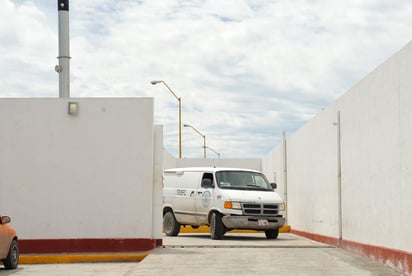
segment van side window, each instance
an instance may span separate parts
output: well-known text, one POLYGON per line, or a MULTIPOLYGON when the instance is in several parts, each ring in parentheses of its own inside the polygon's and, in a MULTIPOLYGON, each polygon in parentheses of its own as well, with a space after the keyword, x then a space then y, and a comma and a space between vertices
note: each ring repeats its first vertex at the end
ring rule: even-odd
POLYGON ((213 174, 211 173, 204 173, 202 178, 201 187, 204 188, 209 188, 214 187, 213 174))

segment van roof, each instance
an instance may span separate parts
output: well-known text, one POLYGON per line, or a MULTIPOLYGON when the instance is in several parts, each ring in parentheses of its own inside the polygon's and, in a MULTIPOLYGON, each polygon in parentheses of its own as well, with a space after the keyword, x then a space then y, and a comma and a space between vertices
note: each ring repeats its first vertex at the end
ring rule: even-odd
POLYGON ((191 172, 209 172, 228 171, 240 171, 257 172, 262 173, 256 170, 241 168, 218 167, 185 167, 183 168, 173 168, 164 170, 164 172, 186 172, 184 171, 191 172))

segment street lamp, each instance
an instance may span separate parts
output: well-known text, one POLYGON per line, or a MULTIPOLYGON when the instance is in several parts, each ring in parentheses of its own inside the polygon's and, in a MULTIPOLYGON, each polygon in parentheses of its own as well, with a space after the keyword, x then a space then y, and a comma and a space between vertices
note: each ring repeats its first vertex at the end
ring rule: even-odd
POLYGON ((172 94, 177 100, 179 105, 179 123, 178 121, 179 127, 179 157, 181 160, 182 156, 182 138, 181 119, 181 97, 178 97, 171 89, 167 84, 167 83, 162 80, 155 80, 150 82, 152 83, 150 84, 155 85, 159 83, 163 83, 172 94))
POLYGON ((203 141, 204 143, 203 142, 204 146, 203 144, 204 152, 204 159, 206 159, 206 136, 207 135, 203 134, 194 127, 188 124, 184 124, 183 126, 185 127, 189 127, 193 129, 195 131, 200 135, 203 137, 203 141))
POLYGON ((220 160, 220 153, 219 153, 213 149, 207 146, 206 148, 207 148, 216 154, 217 154, 217 155, 220 160))

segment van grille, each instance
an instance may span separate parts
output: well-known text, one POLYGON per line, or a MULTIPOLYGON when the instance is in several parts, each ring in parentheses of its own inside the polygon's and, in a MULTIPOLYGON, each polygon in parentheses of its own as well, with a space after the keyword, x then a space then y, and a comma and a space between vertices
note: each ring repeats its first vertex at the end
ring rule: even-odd
POLYGON ((258 204, 246 203, 242 203, 242 208, 244 216, 245 215, 277 215, 279 211, 278 205, 274 204, 258 204))

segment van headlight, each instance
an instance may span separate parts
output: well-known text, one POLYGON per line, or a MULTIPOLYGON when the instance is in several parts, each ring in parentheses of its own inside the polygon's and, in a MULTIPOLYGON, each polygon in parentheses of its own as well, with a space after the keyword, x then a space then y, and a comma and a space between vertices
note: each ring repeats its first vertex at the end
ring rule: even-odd
POLYGON ((224 208, 229 209, 241 209, 241 205, 240 202, 225 201, 224 204, 224 208))
POLYGON ((285 203, 282 203, 278 205, 278 209, 281 211, 285 211, 286 208, 285 203))

